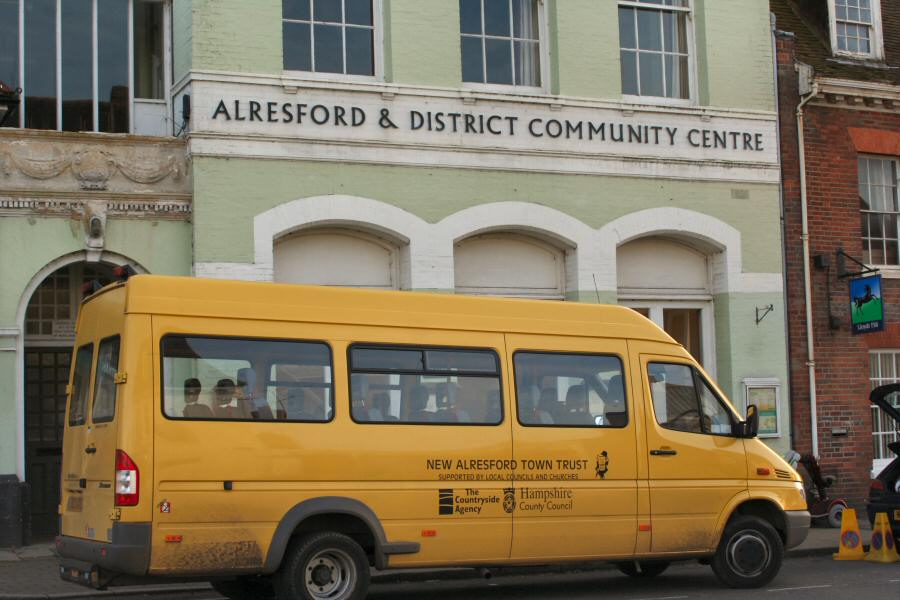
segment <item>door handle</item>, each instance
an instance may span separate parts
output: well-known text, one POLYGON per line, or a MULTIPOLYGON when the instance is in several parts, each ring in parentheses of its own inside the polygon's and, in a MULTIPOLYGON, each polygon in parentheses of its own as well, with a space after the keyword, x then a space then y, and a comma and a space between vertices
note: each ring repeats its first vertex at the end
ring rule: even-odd
POLYGON ((97 452, 97 448, 93 446, 90 446, 85 448, 85 452, 88 454, 93 454, 97 452))
POLYGON ((651 456, 673 456, 677 455, 677 451, 669 449, 655 449, 650 451, 651 456))

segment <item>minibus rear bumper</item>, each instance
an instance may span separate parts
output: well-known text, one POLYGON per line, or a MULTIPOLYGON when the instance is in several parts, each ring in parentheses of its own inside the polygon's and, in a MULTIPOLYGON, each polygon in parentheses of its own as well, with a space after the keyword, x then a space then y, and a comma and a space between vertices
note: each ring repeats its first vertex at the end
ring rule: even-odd
POLYGON ((801 511, 785 511, 785 523, 786 525, 784 549, 790 549, 800 545, 804 542, 808 534, 811 522, 811 515, 807 510, 801 511))
POLYGON ((142 576, 147 574, 150 559, 151 539, 151 523, 120 523, 113 523, 110 542, 103 542, 61 535, 56 537, 56 547, 59 558, 59 572, 62 579, 103 590, 113 577, 120 575, 142 576))

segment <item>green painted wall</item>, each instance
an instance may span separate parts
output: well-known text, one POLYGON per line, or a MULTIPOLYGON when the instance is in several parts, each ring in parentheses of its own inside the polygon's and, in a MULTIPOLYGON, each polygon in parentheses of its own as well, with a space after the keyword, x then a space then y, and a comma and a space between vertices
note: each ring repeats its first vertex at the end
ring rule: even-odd
POLYGON ((461 79, 461 63, 459 25, 459 5, 457 1, 437 0, 389 0, 384 19, 389 20, 390 36, 385 41, 385 54, 391 65, 391 82, 443 87, 459 87, 461 79))
POLYGON ((618 98, 621 94, 621 78, 619 66, 618 11, 616 2, 590 0, 557 0, 554 23, 550 23, 555 30, 558 55, 555 59, 559 89, 553 92, 561 95, 591 98, 618 98))
POLYGON ((717 364, 717 382, 737 407, 741 407, 744 401, 743 378, 777 378, 781 381, 780 437, 767 439, 768 444, 783 454, 789 449, 790 437, 790 418, 785 330, 784 325, 785 315, 783 297, 781 293, 740 293, 717 295, 714 300, 717 364), (761 323, 756 324, 756 308, 771 305, 775 308, 761 323))
POLYGON ((195 158, 193 163, 196 261, 253 262, 252 217, 270 208, 298 198, 332 194, 359 195, 392 204, 433 223, 465 208, 487 202, 506 201, 535 202, 553 207, 597 228, 623 215, 647 208, 674 206, 711 215, 746 233, 743 237, 744 269, 749 272, 781 272, 780 233, 777 185, 739 185, 749 191, 749 200, 733 200, 731 192, 735 184, 629 178, 397 167, 271 160, 195 158))
POLYGON ((280 0, 193 0, 192 27, 192 69, 268 74, 279 74, 283 71, 282 52, 282 9, 280 0))
POLYGON ((721 107, 774 111, 775 107, 772 42, 768 2, 761 0, 695 0, 697 27, 698 71, 700 87, 699 104, 721 107))
MULTIPOLYGON (((0 474, 16 474, 16 463, 17 451, 15 391, 16 381, 15 373, 16 369, 16 353, 0 351, 0 414, 5 415, 0 424, 0 474)), ((0 340, 0 347, 12 347, 12 340, 0 340)))
POLYGON ((193 59, 192 47, 193 43, 193 0, 174 0, 172 18, 173 77, 173 83, 176 83, 186 75, 190 69, 193 59))

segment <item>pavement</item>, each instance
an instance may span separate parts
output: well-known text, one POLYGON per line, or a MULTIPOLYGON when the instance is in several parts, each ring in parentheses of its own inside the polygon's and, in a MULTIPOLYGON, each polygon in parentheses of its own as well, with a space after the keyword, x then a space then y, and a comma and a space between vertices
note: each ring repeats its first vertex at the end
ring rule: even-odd
MULTIPOLYGON (((212 590, 207 583, 183 583, 117 587, 107 591, 99 591, 63 581, 59 578, 54 545, 47 543, 11 550, 0 550, 0 600, 60 600, 82 598, 131 598, 135 600, 168 596, 183 598, 210 598, 212 590)), ((409 582, 427 582, 437 580, 465 580, 482 578, 480 570, 465 568, 444 569, 424 569, 373 571, 371 583, 388 585, 409 582)), ((827 555, 837 550, 839 529, 812 527, 804 543, 786 553, 788 559, 827 555)), ((609 569, 610 565, 606 563, 591 562, 550 565, 542 567, 509 567, 492 570, 492 576, 503 577, 542 574, 586 573, 609 569)), ((868 540, 872 534, 865 523, 861 533, 863 540, 868 540)))

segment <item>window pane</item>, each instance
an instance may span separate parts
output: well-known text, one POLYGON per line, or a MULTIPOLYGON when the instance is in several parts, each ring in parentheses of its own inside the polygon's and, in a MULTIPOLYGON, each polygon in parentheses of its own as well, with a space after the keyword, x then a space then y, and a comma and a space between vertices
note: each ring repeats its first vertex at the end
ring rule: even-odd
POLYGON ((310 20, 310 0, 282 0, 282 11, 284 19, 306 20, 310 20))
POLYGON ((330 352, 326 344, 272 340, 257 340, 168 336, 163 341, 164 413, 171 418, 207 418, 233 420, 287 420, 292 416, 317 414, 317 418, 291 420, 328 420, 332 417, 331 392, 332 384, 330 352))
MULTIPOLYGON (((0 80, 14 90, 19 86, 19 13, 18 0, 0 0, 0 80)), ((18 126, 18 112, 14 115, 11 115, 7 122, 7 126, 18 126)))
POLYGON ((116 337, 101 342, 99 349, 95 378, 92 417, 93 423, 98 423, 112 421, 115 415, 117 390, 115 375, 118 371, 120 338, 116 337))
POLYGON ((354 373, 351 377, 351 414, 354 421, 362 423, 445 424, 496 425, 502 421, 502 411, 499 377, 436 376, 413 374, 394 375, 388 374, 364 374, 354 373))
POLYGON ((701 382, 700 388, 701 392, 700 398, 703 415, 703 426, 706 433, 722 435, 732 435, 734 419, 732 413, 723 406, 714 393, 703 380, 701 382))
POLYGON ((482 48, 482 38, 478 38, 463 36, 461 40, 462 60, 462 81, 484 83, 484 71, 482 48))
POLYGON ((372 0, 346 0, 346 22, 352 24, 373 26, 372 5, 372 0))
POLYGON ((517 352, 514 357, 518 417, 521 424, 542 426, 625 427, 628 421, 623 380, 623 367, 619 358, 613 356, 543 353, 517 352))
POLYGON ((640 90, 642 95, 657 96, 664 96, 663 79, 663 69, 662 54, 640 52, 640 90))
POLYGON ((485 39, 486 65, 486 79, 487 83, 492 83, 510 85, 513 83, 512 70, 511 42, 506 40, 489 39, 485 39))
POLYGON ((92 32, 92 0, 70 0, 61 4, 61 53, 62 63, 61 67, 62 85, 62 129, 68 131, 93 131, 92 32))
POLYGON ((662 51, 661 27, 660 22, 661 17, 659 11, 641 10, 637 10, 638 32, 638 41, 640 49, 662 51))
POLYGON ((510 11, 509 0, 484 0, 484 8, 485 34, 495 36, 510 36, 510 11))
POLYGON ((374 76, 373 43, 373 29, 363 28, 348 27, 346 30, 347 50, 346 48, 347 66, 347 74, 374 76))
POLYGON ((56 112, 56 0, 29 0, 25 5, 25 91, 25 127, 39 129, 57 129, 56 112))
POLYGON ((636 48, 635 15, 635 10, 631 8, 619 8, 619 29, 620 47, 632 49, 636 48))
POLYGON ((129 128, 128 46, 128 3, 117 0, 97 0, 98 62, 98 92, 99 114, 98 130, 103 132, 120 133, 127 133, 129 128))
POLYGON ((688 366, 662 363, 649 363, 648 372, 655 415, 658 423, 665 428, 695 433, 702 433, 698 400, 693 378, 692 368, 688 366))
POLYGON ((424 371, 425 367, 422 350, 385 349, 363 348, 353 348, 351 352, 351 369, 356 370, 412 371, 424 371))
POLYGON ((639 95, 638 83, 637 64, 637 53, 623 50, 621 53, 621 68, 622 94, 639 95))
POLYGON ((539 36, 538 17, 538 9, 535 0, 512 0, 513 16, 513 36, 517 38, 521 38, 537 40, 539 36))
POLYGON ((688 66, 686 57, 675 55, 665 55, 666 73, 666 97, 675 98, 689 98, 688 66))
POLYGON ((338 23, 342 22, 342 0, 313 0, 313 20, 318 21, 333 22, 338 23))
POLYGON ((523 42, 515 41, 514 46, 515 72, 515 84, 519 85, 536 87, 541 85, 540 74, 540 65, 539 42, 523 42))
POLYGON ((72 380, 72 393, 68 421, 70 426, 77 426, 85 423, 85 419, 88 395, 90 390, 90 377, 93 355, 93 348, 92 343, 79 348, 76 355, 75 367, 72 380))
POLYGON ((321 25, 315 25, 314 32, 314 68, 316 72, 343 73, 343 53, 342 30, 341 26, 321 25))
POLYGON ((425 353, 426 368, 429 372, 438 371, 458 371, 465 372, 498 373, 499 371, 495 354, 491 352, 471 352, 459 351, 429 350, 425 353))
POLYGON ((144 0, 135 0, 134 5, 134 68, 135 98, 162 100, 165 98, 164 91, 164 58, 163 3, 144 0))
POLYGON ((482 30, 481 22, 482 18, 481 5, 481 0, 459 0, 460 20, 460 33, 481 34, 482 30))
POLYGON ((302 23, 283 22, 283 64, 285 70, 293 70, 312 71, 312 66, 310 25, 302 23))

